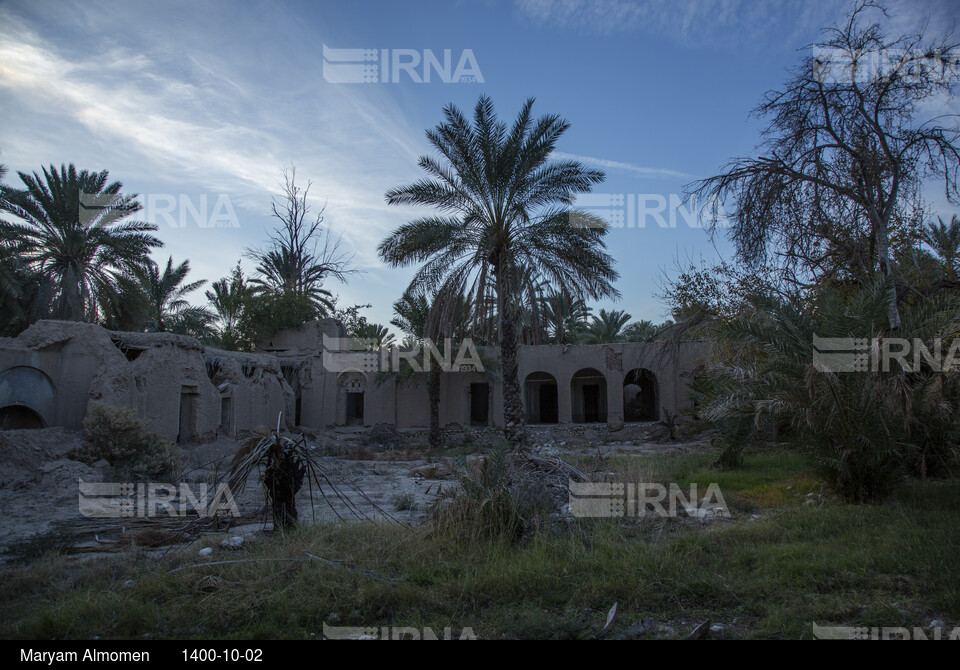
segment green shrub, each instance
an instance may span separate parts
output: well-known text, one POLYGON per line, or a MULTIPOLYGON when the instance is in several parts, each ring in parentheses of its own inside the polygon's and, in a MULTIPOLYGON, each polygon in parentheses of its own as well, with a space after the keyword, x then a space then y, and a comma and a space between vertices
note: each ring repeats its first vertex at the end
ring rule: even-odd
POLYGON ((438 501, 433 507, 433 519, 439 532, 467 541, 473 541, 500 538, 518 540, 523 532, 524 521, 521 499, 513 482, 509 452, 503 448, 474 463, 468 464, 460 458, 458 478, 461 488, 451 498, 438 501))
POLYGON ((179 474, 180 468, 179 454, 176 446, 166 441, 159 435, 148 430, 144 421, 139 417, 134 409, 98 403, 93 405, 83 423, 87 438, 81 448, 71 452, 69 457, 91 464, 100 460, 106 460, 118 471, 127 474, 155 477, 179 474))

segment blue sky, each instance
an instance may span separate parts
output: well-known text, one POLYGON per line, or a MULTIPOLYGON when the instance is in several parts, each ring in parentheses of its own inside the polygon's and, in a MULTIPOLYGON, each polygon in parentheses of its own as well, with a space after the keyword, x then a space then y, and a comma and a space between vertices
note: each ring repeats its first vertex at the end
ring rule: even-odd
MULTIPOLYGON (((642 0, 510 0, 479 2, 122 2, 16 0, 0 3, 0 159, 10 169, 9 182, 18 183, 15 172, 71 162, 84 169, 107 170, 145 203, 165 245, 154 258, 190 259, 193 279, 225 276, 247 248, 265 241, 271 195, 277 194, 283 166, 296 165, 299 181, 311 180, 314 207, 326 205, 325 222, 342 237, 363 274, 344 285, 331 285, 343 304, 373 303, 366 316, 384 324, 413 271, 388 269, 376 260, 375 245, 394 228, 424 211, 385 205, 384 191, 419 178, 417 156, 430 150, 423 131, 440 121, 443 106, 452 102, 468 112, 481 94, 490 94, 502 119, 512 120, 525 98, 536 97, 535 113, 560 113, 572 123, 557 150, 608 172, 597 194, 622 194, 655 210, 660 197, 668 205, 661 215, 669 225, 671 196, 682 196, 684 183, 715 173, 730 157, 749 154, 759 141, 760 122, 747 116, 765 91, 781 85, 821 28, 843 17, 847 2, 735 0, 646 1, 642 0), (483 81, 444 83, 432 69, 431 83, 415 83, 406 71, 392 72, 397 82, 333 83, 324 77, 323 48, 391 50, 389 59, 450 53, 452 69, 468 55, 483 81), (218 212, 239 227, 202 227, 189 209, 203 210, 207 222, 218 212), (168 197, 175 207, 170 220, 161 215, 168 197)), ((617 285, 624 297, 614 306, 640 318, 662 321, 666 308, 657 300, 658 278, 681 262, 729 256, 729 246, 675 215, 676 227, 662 226, 653 212, 642 219, 615 202, 598 213, 623 211, 628 220, 607 237, 621 277, 617 285)), ((915 30, 926 22, 932 35, 955 27, 960 5, 956 0, 901 0, 889 2, 891 30, 915 30)), ((931 209, 946 215, 952 211, 931 191, 931 209)))

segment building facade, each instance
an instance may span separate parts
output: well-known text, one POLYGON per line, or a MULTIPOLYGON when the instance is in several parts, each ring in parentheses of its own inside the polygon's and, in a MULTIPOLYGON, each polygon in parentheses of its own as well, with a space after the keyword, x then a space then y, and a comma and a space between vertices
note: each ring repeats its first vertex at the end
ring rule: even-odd
MULTIPOLYGON (((60 426, 79 430, 92 402, 134 407, 153 429, 173 442, 203 441, 222 435, 234 438, 260 425, 275 426, 281 413, 286 428, 390 425, 402 430, 429 428, 428 372, 394 374, 401 352, 350 352, 343 325, 333 320, 322 320, 278 332, 251 354, 225 351, 203 346, 193 338, 163 333, 156 334, 111 332, 91 324, 39 321, 16 338, 0 338, 0 428, 60 426)), ((709 354, 708 342, 522 346, 519 352, 520 375, 528 424, 604 424, 614 429, 628 422, 655 421, 693 406, 688 388, 709 354)), ((440 378, 440 425, 502 427, 503 391, 496 367, 497 349, 487 347, 461 359, 450 354, 440 378)))

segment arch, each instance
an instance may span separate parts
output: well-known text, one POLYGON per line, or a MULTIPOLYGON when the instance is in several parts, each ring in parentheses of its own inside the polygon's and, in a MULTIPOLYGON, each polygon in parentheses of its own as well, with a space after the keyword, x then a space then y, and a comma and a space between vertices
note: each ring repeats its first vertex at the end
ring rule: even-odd
POLYGON ((0 408, 4 409, 3 417, 9 422, 31 424, 23 427, 42 427, 50 424, 55 412, 56 389, 50 378, 41 370, 28 366, 16 366, 3 371, 0 375, 0 408), (35 425, 38 419, 40 426, 35 425))
POLYGON ((0 430, 37 429, 45 427, 42 417, 32 409, 24 405, 9 405, 4 407, 0 408, 0 430))
POLYGON ((527 375, 524 382, 524 398, 526 410, 526 419, 528 424, 557 424, 559 419, 558 386, 557 380, 552 374, 542 371, 536 371, 527 375))
POLYGON ((607 386, 606 379, 603 373, 593 368, 583 368, 573 375, 571 379, 571 399, 572 419, 574 423, 607 423, 607 386))
POLYGON ((660 419, 659 385, 656 376, 651 370, 644 368, 635 368, 627 373, 624 378, 623 389, 624 420, 636 422, 641 421, 656 421, 660 419))

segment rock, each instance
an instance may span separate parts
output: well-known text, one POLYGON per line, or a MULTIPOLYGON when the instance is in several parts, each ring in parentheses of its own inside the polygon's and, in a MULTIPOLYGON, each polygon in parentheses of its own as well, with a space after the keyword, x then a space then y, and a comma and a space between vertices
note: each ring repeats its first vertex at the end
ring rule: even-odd
POLYGON ((122 583, 122 588, 127 589, 132 588, 137 583, 133 580, 127 580, 122 583))
POLYGON ((417 478, 428 479, 448 479, 452 475, 450 468, 446 465, 442 463, 431 463, 411 469, 408 473, 409 476, 417 478))
POLYGON ((105 459, 100 459, 92 464, 92 467, 101 470, 106 469, 111 467, 110 463, 105 459))
POLYGON ((930 628, 944 628, 944 624, 943 620, 935 619, 930 622, 930 628))
POLYGON ((621 637, 624 640, 636 639, 646 634, 646 633, 655 631, 657 626, 656 621, 652 618, 645 618, 633 623, 621 637))
POLYGON ((240 548, 243 544, 244 540, 242 536, 234 536, 226 539, 221 542, 221 546, 225 548, 235 549, 240 548))
POLYGON ((209 547, 208 547, 200 550, 199 549, 198 555, 201 557, 208 557, 212 555, 213 553, 213 549, 209 547))
POLYGON ((719 634, 724 632, 725 628, 722 624, 714 624, 709 627, 709 632, 713 634, 719 634))

